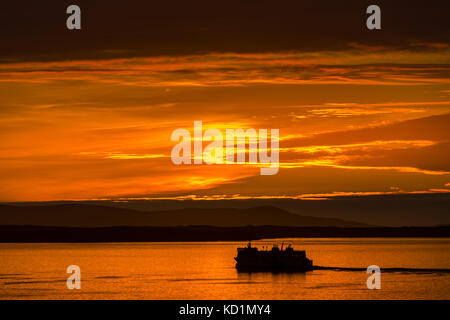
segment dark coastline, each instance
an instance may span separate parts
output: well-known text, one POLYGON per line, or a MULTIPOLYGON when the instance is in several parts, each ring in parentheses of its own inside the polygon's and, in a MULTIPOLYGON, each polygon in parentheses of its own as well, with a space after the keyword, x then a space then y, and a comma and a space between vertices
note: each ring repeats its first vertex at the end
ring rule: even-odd
POLYGON ((358 228, 323 227, 259 226, 229 227, 195 226, 163 227, 112 227, 90 228, 58 227, 32 226, 0 226, 0 243, 77 243, 100 242, 168 242, 191 241, 243 241, 263 239, 304 237, 305 238, 314 238, 325 237, 329 238, 352 237, 357 238, 382 237, 418 237, 435 238, 450 237, 450 226, 424 227, 380 227, 358 228))

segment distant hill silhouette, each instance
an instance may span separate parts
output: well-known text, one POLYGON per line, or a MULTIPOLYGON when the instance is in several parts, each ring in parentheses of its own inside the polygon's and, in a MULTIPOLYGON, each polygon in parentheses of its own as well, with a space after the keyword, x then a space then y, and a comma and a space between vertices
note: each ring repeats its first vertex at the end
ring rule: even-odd
POLYGON ((63 205, 29 206, 0 205, 0 225, 56 226, 61 227, 98 227, 121 226, 192 226, 196 225, 226 227, 249 226, 266 226, 319 227, 368 227, 369 225, 345 220, 297 215, 272 206, 265 206, 241 209, 225 208, 190 208, 171 210, 146 212, 106 206, 97 206, 78 204, 67 204, 63 205))
POLYGON ((199 208, 212 210, 216 208, 231 209, 245 209, 269 206, 279 208, 294 214, 311 217, 340 219, 369 225, 386 226, 427 226, 450 225, 450 193, 434 193, 432 194, 403 194, 381 195, 351 196, 337 196, 320 200, 284 199, 246 199, 224 200, 190 200, 186 201, 166 200, 143 200, 113 201, 109 200, 36 202, 4 203, 6 205, 31 206, 74 204, 93 206, 103 206, 148 212, 156 212, 164 210, 193 209, 199 208))

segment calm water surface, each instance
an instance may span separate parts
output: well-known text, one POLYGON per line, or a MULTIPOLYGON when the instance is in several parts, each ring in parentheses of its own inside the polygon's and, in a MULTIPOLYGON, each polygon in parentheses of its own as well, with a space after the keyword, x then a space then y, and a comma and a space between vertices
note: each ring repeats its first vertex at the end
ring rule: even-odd
MULTIPOLYGON (((359 272, 318 270, 302 274, 238 273, 234 267, 237 246, 245 246, 245 242, 219 242, 199 243, 185 242, 181 243, 44 244, 0 244, 0 299, 450 299, 450 274, 433 272, 422 273, 399 272, 382 274, 381 290, 367 290, 366 285, 367 273, 359 272), (81 290, 69 290, 66 286, 66 268, 70 265, 78 265, 81 269, 81 290)), ((289 239, 295 249, 304 249, 317 266, 364 267, 375 265, 385 268, 393 267, 412 268, 450 268, 450 239, 343 239, 289 239)), ((254 241, 254 245, 268 245, 277 241, 254 241)))

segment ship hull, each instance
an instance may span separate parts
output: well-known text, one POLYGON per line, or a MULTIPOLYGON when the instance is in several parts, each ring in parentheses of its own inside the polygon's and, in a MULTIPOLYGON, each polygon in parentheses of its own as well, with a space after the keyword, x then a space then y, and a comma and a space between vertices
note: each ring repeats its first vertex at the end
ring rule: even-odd
POLYGON ((261 272, 282 273, 303 273, 314 270, 313 269, 313 267, 303 266, 296 267, 274 266, 240 266, 236 263, 236 268, 238 272, 248 273, 251 272, 261 272))

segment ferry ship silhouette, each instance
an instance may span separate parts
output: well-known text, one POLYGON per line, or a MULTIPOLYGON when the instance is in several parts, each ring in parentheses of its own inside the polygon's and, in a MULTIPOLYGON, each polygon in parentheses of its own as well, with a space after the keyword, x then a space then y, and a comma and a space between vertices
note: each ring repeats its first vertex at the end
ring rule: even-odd
POLYGON ((304 272, 313 270, 313 261, 307 258, 305 251, 294 250, 290 244, 283 250, 283 243, 280 249, 277 245, 273 245, 272 250, 261 250, 252 246, 250 241, 247 246, 248 247, 237 248, 236 267, 238 271, 244 271, 248 272, 257 271, 286 272, 304 272))

